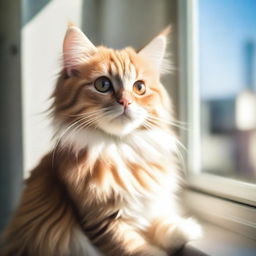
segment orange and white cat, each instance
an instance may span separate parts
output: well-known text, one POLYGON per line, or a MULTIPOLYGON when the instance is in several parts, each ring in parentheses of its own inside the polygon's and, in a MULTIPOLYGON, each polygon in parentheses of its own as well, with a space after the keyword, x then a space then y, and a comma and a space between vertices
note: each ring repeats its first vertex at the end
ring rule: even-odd
POLYGON ((178 187, 178 166, 177 153, 178 141, 170 126, 174 121, 171 113, 172 107, 166 91, 160 81, 160 73, 166 69, 164 59, 168 30, 164 31, 138 52, 131 48, 115 50, 101 46, 96 48, 76 26, 70 26, 65 36, 63 48, 63 66, 53 96, 52 115, 56 133, 56 147, 44 157, 27 180, 21 201, 13 218, 5 233, 2 252, 4 256, 92 256, 96 255, 117 256, 165 256, 172 253, 189 240, 197 238, 201 233, 200 226, 191 219, 180 217, 175 196, 178 187))

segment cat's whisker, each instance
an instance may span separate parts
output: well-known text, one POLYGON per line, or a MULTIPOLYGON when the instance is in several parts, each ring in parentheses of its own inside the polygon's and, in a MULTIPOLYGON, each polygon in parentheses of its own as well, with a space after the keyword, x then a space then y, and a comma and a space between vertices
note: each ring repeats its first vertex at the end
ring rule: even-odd
POLYGON ((104 117, 110 122, 119 117, 121 115, 120 111, 119 113, 115 110, 109 110, 107 114, 105 113, 104 117))
POLYGON ((180 124, 186 126, 187 126, 187 122, 185 122, 173 119, 172 120, 168 119, 165 119, 161 117, 155 116, 151 114, 148 114, 153 118, 158 119, 162 121, 171 122, 176 124, 180 124))
POLYGON ((170 120, 166 120, 162 118, 157 117, 150 115, 148 115, 148 119, 153 122, 161 122, 169 125, 183 130, 187 130, 187 127, 185 127, 181 125, 177 124, 174 122, 170 120))
MULTIPOLYGON (((89 122, 82 122, 79 126, 79 128, 77 132, 78 132, 83 129, 87 128, 92 127, 93 123, 94 125, 95 123, 98 119, 97 117, 96 119, 88 121, 89 122)), ((95 127, 96 129, 96 126, 95 127)))
POLYGON ((95 124, 100 118, 101 117, 95 117, 92 119, 90 119, 85 122, 82 122, 81 125, 82 128, 88 128, 89 127, 93 125, 91 124, 95 124))
POLYGON ((74 129, 79 128, 85 128, 89 127, 99 119, 102 117, 98 115, 96 116, 92 116, 89 118, 87 118, 87 117, 80 120, 81 121, 79 125, 74 129))
POLYGON ((186 125, 188 125, 188 122, 176 120, 172 120, 172 122, 179 124, 186 125))
POLYGON ((94 124, 103 117, 101 116, 103 115, 98 115, 98 112, 96 116, 96 113, 95 115, 91 115, 89 118, 87 117, 80 119, 81 122, 80 123, 78 126, 79 126, 77 130, 77 132, 81 130, 82 129, 90 127, 94 124))
POLYGON ((153 116, 152 114, 148 114, 148 117, 153 120, 156 120, 161 122, 168 123, 168 124, 171 123, 171 120, 162 118, 161 117, 153 116))
POLYGON ((94 111, 91 111, 79 114, 68 114, 64 116, 73 117, 88 116, 92 114, 92 115, 98 113, 102 113, 102 112, 107 110, 112 108, 110 107, 104 107, 106 108, 102 108, 94 111))
MULTIPOLYGON (((61 141, 64 136, 65 135, 70 132, 71 132, 73 128, 74 130, 76 127, 76 125, 80 125, 78 124, 82 122, 88 118, 87 116, 84 117, 79 119, 69 125, 59 137, 57 140, 57 141, 54 147, 52 161, 52 166, 54 165, 54 161, 55 155, 58 149, 58 147, 61 141)), ((94 114, 96 114, 95 112, 94 114)))
POLYGON ((52 158, 52 168, 54 165, 54 161, 56 152, 63 136, 79 122, 79 120, 78 120, 74 122, 69 125, 59 137, 56 142, 56 143, 54 147, 52 158))
POLYGON ((154 129, 154 127, 151 123, 146 120, 145 121, 143 124, 143 126, 149 130, 154 129))
POLYGON ((187 151, 187 149, 183 144, 183 143, 176 138, 175 137, 175 141, 179 147, 180 146, 184 151, 187 151))
POLYGON ((177 146, 176 149, 174 153, 175 153, 180 163, 182 168, 180 168, 184 171, 186 169, 186 165, 185 160, 181 152, 177 146))

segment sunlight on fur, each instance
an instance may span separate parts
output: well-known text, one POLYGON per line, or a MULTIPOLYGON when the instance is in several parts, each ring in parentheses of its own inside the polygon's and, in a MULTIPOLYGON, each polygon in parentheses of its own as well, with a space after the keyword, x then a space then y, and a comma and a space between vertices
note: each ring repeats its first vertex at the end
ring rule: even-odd
POLYGON ((83 255, 130 256, 166 256, 180 248, 188 241, 201 236, 201 228, 193 219, 181 217, 177 201, 177 195, 180 180, 179 169, 180 144, 173 128, 181 126, 174 118, 171 100, 160 80, 160 74, 169 70, 168 63, 165 59, 167 39, 170 28, 165 29, 140 51, 129 48, 114 50, 103 46, 95 47, 79 28, 72 25, 67 30, 63 45, 63 66, 52 96, 53 102, 51 110, 56 142, 55 146, 31 172, 31 176, 27 179, 20 203, 4 235, 2 256, 79 256, 83 255))

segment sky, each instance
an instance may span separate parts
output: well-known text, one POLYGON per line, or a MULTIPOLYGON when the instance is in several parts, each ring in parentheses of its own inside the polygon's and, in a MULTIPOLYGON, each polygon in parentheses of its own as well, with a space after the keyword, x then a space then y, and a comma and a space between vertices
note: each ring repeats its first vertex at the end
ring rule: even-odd
POLYGON ((199 44, 200 78, 201 97, 204 99, 213 99, 230 97, 234 96, 245 88, 246 84, 245 46, 248 41, 253 41, 255 46, 254 63, 254 76, 256 79, 256 0, 198 0, 199 6, 199 44))

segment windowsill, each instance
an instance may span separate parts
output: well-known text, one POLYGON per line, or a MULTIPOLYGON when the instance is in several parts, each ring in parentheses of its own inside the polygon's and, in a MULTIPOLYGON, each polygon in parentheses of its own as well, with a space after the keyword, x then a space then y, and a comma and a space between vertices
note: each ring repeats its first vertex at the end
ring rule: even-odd
POLYGON ((184 203, 188 208, 193 216, 200 222, 203 228, 204 234, 202 238, 198 240, 189 242, 177 256, 252 256, 256 255, 256 235, 255 237, 256 209, 252 206, 248 206, 233 202, 200 192, 197 192, 190 189, 185 191, 184 203))
POLYGON ((256 241, 238 234, 234 233, 211 224, 206 223, 203 224, 204 234, 203 238, 199 240, 195 241, 189 242, 184 248, 177 256, 202 256, 206 255, 211 256, 252 256, 256 255, 256 241))

